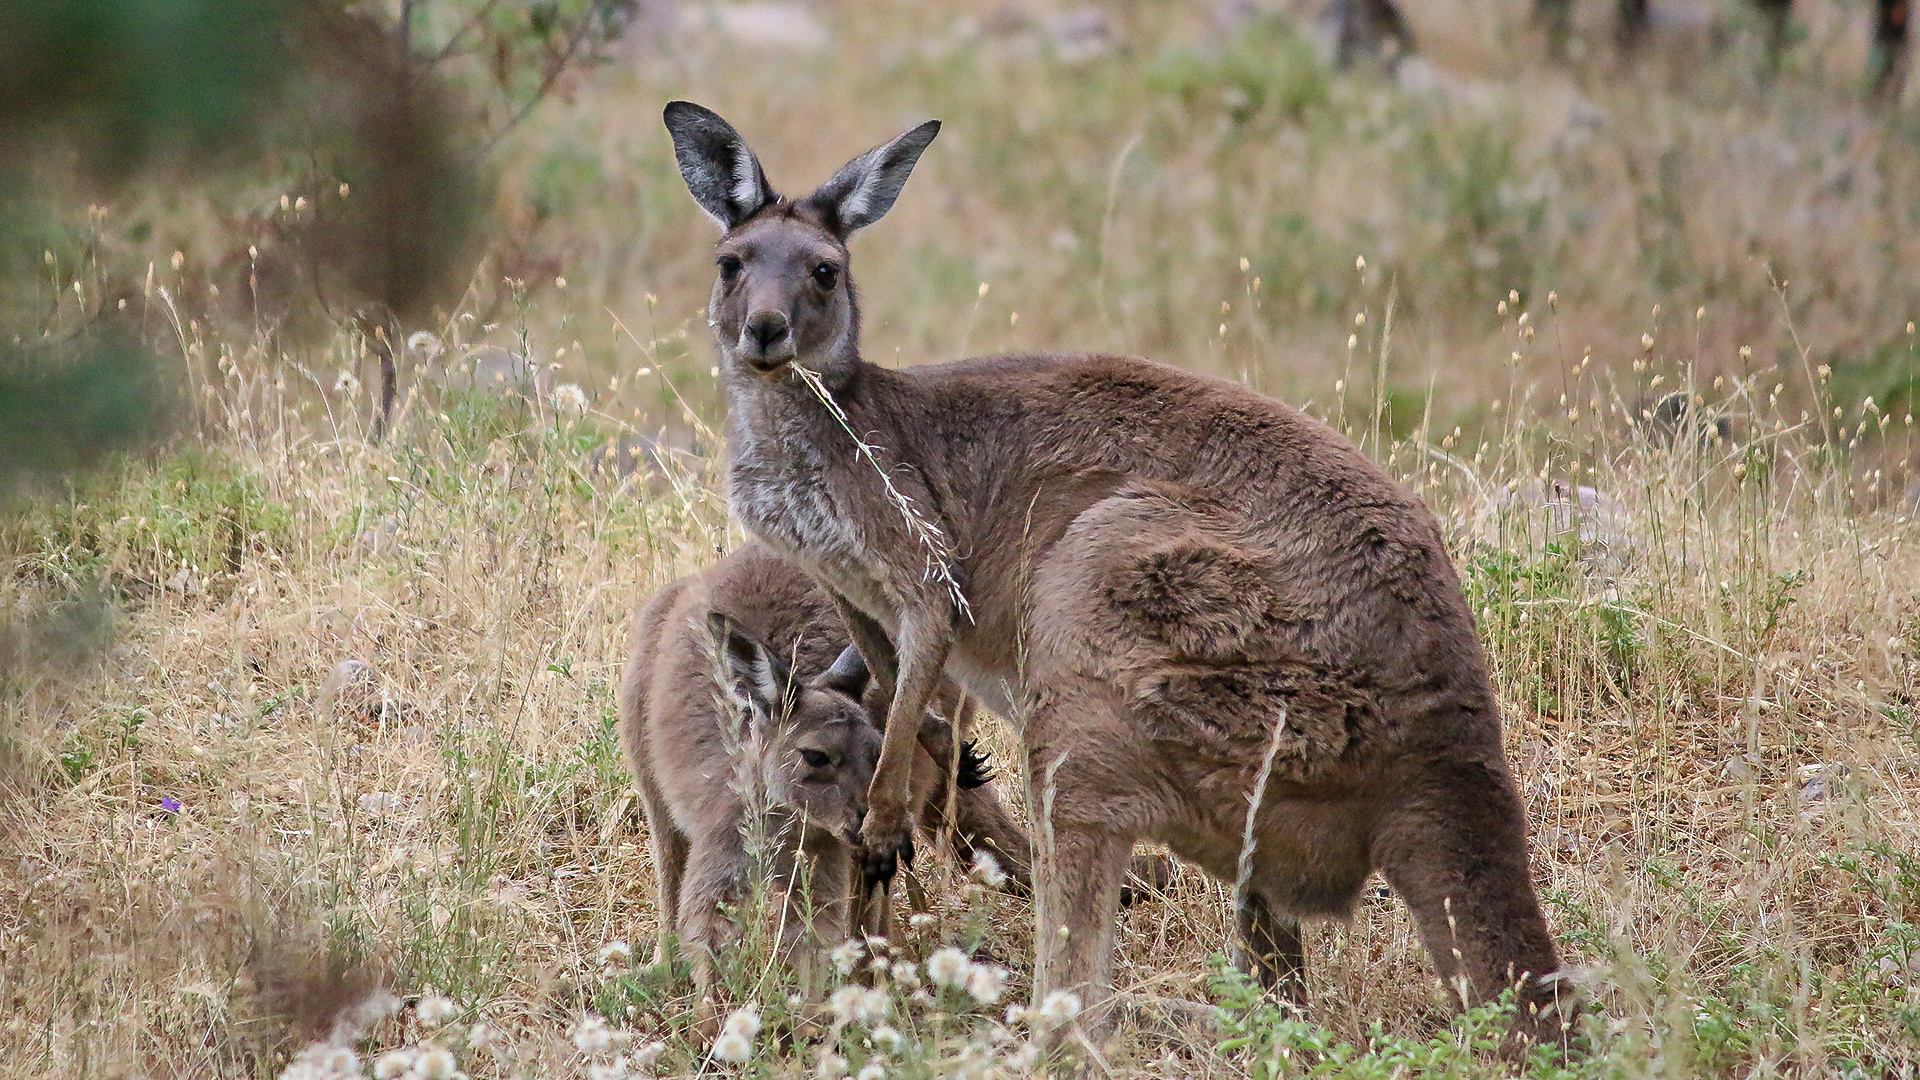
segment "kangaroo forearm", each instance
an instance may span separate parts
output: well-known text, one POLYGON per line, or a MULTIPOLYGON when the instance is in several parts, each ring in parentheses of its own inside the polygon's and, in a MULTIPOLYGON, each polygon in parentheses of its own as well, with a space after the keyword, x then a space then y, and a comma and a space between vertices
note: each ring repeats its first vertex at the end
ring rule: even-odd
POLYGON ((888 813, 904 812, 910 799, 912 764, 921 729, 921 721, 942 680, 951 642, 943 619, 935 630, 932 618, 910 616, 902 622, 899 670, 893 699, 887 711, 882 750, 868 797, 872 808, 888 813))

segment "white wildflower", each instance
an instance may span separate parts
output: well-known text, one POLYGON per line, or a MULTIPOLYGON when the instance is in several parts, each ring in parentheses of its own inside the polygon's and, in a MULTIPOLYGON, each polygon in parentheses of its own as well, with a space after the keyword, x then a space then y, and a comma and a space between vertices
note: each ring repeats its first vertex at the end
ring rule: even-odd
POLYGON ((369 995, 336 1016, 328 1042, 339 1047, 348 1046, 357 1041, 372 1027, 397 1013, 402 1005, 401 999, 383 989, 369 995))
POLYGON ((553 406, 556 412, 562 416, 577 417, 585 414, 589 404, 586 394, 581 387, 573 383, 564 383, 554 387, 552 392, 553 406))
POLYGON ((1057 1027, 1071 1022, 1080 1014, 1082 1007, 1081 999, 1071 991, 1055 990, 1047 995, 1040 1007, 1037 1015, 1042 1024, 1049 1028, 1057 1027))
POLYGON ((891 977, 900 986, 909 990, 919 985, 919 973, 916 965, 912 963, 900 962, 894 964, 891 969, 891 977))
POLYGON ((853 1020, 855 1011, 865 990, 857 985, 847 985, 839 988, 829 998, 828 1005, 839 1025, 845 1025, 853 1020))
POLYGON ((492 1040, 494 1032, 486 1023, 476 1023, 468 1030, 466 1038, 468 1047, 475 1050, 483 1048, 492 1040))
POLYGON ((598 953, 598 961, 602 967, 619 969, 629 966, 632 955, 631 947, 623 940, 616 939, 602 946, 598 953))
POLYGON ((883 1080, 886 1075, 885 1069, 877 1063, 870 1063, 861 1069, 856 1076, 856 1080, 883 1080))
POLYGON ((938 986, 956 988, 964 986, 969 977, 972 964, 966 955, 956 948, 948 947, 937 951, 928 958, 926 965, 928 978, 938 986))
POLYGON ((737 1063, 744 1063, 751 1057, 752 1049, 750 1039, 735 1032, 726 1032, 716 1039, 711 1049, 711 1056, 718 1061, 737 1063))
POLYGON ((839 1080, 847 1075, 849 1064, 848 1060, 822 1047, 815 1071, 815 1076, 820 1080, 839 1080))
POLYGON ((831 951, 830 958, 841 975, 850 975, 861 958, 863 950, 862 943, 856 939, 850 939, 831 951))
POLYGON ((629 1056, 634 1067, 644 1069, 649 1068, 659 1059, 666 1049, 666 1044, 661 1041, 653 1041, 640 1046, 629 1056))
POLYGON ((758 1010, 752 1006, 745 1006, 731 1013, 725 1022, 723 1030, 728 1034, 736 1034, 750 1041, 761 1031, 762 1021, 758 1010))
POLYGON ((443 343, 439 337, 431 332, 422 330, 414 333, 407 338, 406 345, 409 350, 422 354, 425 359, 431 359, 437 356, 443 349, 443 343))
POLYGON ((992 1062, 992 1051, 985 1045, 976 1041, 970 1043, 963 1049, 952 1073, 954 1080, 985 1080, 990 1073, 992 1062))
POLYGON ((997 1003, 1003 992, 1008 974, 1006 970, 997 966, 982 964, 972 964, 966 984, 966 991, 979 1003, 989 1005, 997 1003))
POLYGON ((374 1062, 373 1073, 376 1080, 395 1080, 412 1070, 417 1053, 409 1049, 401 1049, 385 1053, 374 1062))
POLYGON ((414 1064, 414 1073, 422 1080, 450 1080, 457 1072, 457 1063, 453 1055, 444 1048, 430 1044, 421 1047, 414 1064))
POLYGON ((1016 1004, 1008 1007, 1005 1017, 1005 1024, 1010 1027, 1020 1026, 1028 1022, 1034 1015, 1033 1011, 1023 1006, 1016 1004))
POLYGON ((1002 1059, 1006 1068, 1016 1074, 1031 1074, 1038 1064, 1039 1050, 1034 1044, 1029 1043, 1002 1059))
POLYGON ((632 1075, 627 1058, 621 1057, 605 1063, 591 1064, 588 1069, 589 1080, 628 1080, 632 1075))
POLYGON ((974 879, 991 888, 1000 888, 1007 882, 1006 875, 993 855, 984 849, 977 849, 974 854, 970 874, 974 879))
POLYGON ((937 916, 930 913, 915 913, 909 916, 909 925, 915 929, 922 929, 934 925, 937 921, 937 916))
POLYGON ((591 1056, 605 1052, 613 1046, 613 1035, 606 1021, 600 1016, 593 1014, 587 1014, 576 1027, 572 1035, 572 1039, 576 1047, 581 1053, 591 1056))
POLYGON ((298 1054, 280 1074, 280 1080, 344 1080, 361 1077, 360 1063, 353 1051, 347 1047, 330 1043, 315 1043, 298 1054))
POLYGON ((870 1038, 876 1048, 887 1053, 896 1053, 904 1043, 904 1039, 898 1030, 889 1025, 882 1024, 871 1031, 870 1038))
POLYGON ((450 1020, 458 1009, 456 1003, 446 997, 437 995, 429 995, 421 999, 416 1006, 416 1015, 422 1024, 429 1026, 439 1026, 450 1020))

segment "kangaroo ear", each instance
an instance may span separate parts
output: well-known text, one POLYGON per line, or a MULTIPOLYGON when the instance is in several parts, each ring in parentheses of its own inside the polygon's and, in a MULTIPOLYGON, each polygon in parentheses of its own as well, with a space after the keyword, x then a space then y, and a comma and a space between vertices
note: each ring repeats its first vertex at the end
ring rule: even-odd
POLYGON ((719 115, 701 106, 686 101, 673 101, 666 105, 663 118, 673 140, 676 158, 682 175, 697 203, 725 229, 732 230, 777 197, 769 186, 760 163, 739 133, 719 115))
POLYGON ((752 706, 756 713, 769 717, 782 717, 788 711, 793 693, 791 673, 786 663, 762 642, 731 618, 718 612, 709 612, 708 620, 722 677, 733 694, 752 706))
POLYGON ((855 645, 849 644, 820 678, 820 685, 843 693, 857 701, 862 699, 870 679, 870 672, 863 656, 855 645))
POLYGON ((930 120, 893 140, 862 155, 844 166, 805 201, 817 211, 829 229, 843 239, 854 231, 877 221, 889 211, 922 153, 940 131, 940 121, 930 120))

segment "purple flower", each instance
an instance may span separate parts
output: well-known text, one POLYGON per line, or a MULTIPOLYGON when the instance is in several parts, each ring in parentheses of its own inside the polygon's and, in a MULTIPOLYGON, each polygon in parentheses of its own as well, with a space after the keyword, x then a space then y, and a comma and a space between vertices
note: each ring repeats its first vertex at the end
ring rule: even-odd
POLYGON ((164 796, 160 802, 161 809, 170 814, 178 813, 181 809, 182 805, 179 800, 171 796, 164 796))

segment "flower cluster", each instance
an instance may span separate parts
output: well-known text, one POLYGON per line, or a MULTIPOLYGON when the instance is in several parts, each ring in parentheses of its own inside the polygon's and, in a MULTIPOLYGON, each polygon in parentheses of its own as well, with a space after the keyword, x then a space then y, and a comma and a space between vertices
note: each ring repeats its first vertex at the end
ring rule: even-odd
POLYGON ((948 947, 936 951, 927 961, 927 976, 937 986, 967 993, 980 1004, 989 1005, 997 1003, 1004 992, 1008 971, 998 966, 974 962, 958 949, 948 947))
POLYGON ((666 1049, 664 1042, 648 1042, 623 1055, 617 1053, 633 1042, 634 1034, 631 1030, 613 1028, 603 1017, 589 1013, 576 1025, 571 1038, 577 1050, 589 1059, 587 1073, 589 1080, 622 1080, 642 1074, 652 1066, 666 1049))
POLYGON ((753 1051, 752 1042, 760 1031, 762 1022, 758 1010, 751 1006, 746 1006, 732 1012, 725 1022, 721 1035, 715 1040, 711 1049, 711 1056, 716 1060, 733 1063, 743 1063, 750 1059, 753 1051))

